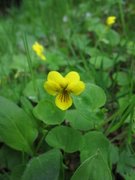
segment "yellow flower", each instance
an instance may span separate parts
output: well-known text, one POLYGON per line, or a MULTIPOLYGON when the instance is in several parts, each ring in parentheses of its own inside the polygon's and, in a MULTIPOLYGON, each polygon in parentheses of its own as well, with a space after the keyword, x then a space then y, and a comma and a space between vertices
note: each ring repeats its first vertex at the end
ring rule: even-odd
POLYGON ((44 54, 43 55, 44 49, 44 47, 40 44, 37 42, 35 42, 32 47, 32 48, 36 53, 42 60, 46 60, 46 58, 44 54))
POLYGON ((114 16, 109 16, 106 21, 106 24, 109 26, 113 25, 115 23, 116 19, 116 17, 114 16))
POLYGON ((50 94, 54 96, 56 96, 55 102, 56 106, 62 110, 65 110, 69 108, 72 104, 72 97, 70 95, 72 92, 74 95, 78 95, 84 91, 85 87, 85 86, 84 82, 80 81, 80 77, 78 73, 73 71, 69 72, 64 78, 59 72, 55 71, 50 71, 48 75, 47 80, 44 84, 44 87, 46 91, 50 94))

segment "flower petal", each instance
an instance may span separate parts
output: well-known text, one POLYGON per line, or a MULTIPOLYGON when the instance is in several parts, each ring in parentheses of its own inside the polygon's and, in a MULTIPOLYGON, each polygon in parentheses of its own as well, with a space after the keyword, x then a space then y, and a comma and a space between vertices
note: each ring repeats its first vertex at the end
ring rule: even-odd
POLYGON ((59 93, 56 97, 55 102, 56 106, 62 110, 67 110, 72 104, 72 99, 69 95, 68 93, 59 93))
POLYGON ((74 82, 69 84, 67 88, 66 89, 67 91, 72 93, 76 95, 78 95, 83 92, 85 88, 85 84, 81 81, 80 81, 76 83, 74 83, 74 82))
POLYGON ((44 87, 46 91, 50 94, 55 96, 61 89, 61 88, 58 84, 53 81, 49 80, 50 81, 46 81, 44 84, 44 87))
POLYGON ((37 54, 43 52, 44 49, 42 45, 37 42, 35 42, 32 47, 33 49, 37 54))
POLYGON ((46 79, 53 81, 58 84, 62 87, 66 87, 67 85, 67 81, 59 72, 55 71, 51 71, 50 73, 49 71, 48 78, 46 79))
POLYGON ((41 53, 39 56, 41 59, 41 60, 45 61, 46 59, 45 55, 41 53))
POLYGON ((74 71, 72 71, 68 73, 65 77, 66 80, 67 78, 68 82, 69 83, 74 83, 79 81, 80 79, 80 77, 78 73, 74 71))
POLYGON ((106 21, 107 25, 110 26, 114 24, 116 20, 116 17, 114 16, 109 16, 106 21))

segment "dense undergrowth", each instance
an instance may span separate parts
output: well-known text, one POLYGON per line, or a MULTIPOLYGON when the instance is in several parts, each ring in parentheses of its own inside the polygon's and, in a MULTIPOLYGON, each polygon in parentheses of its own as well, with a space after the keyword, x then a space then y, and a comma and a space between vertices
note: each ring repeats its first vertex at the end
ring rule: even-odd
POLYGON ((131 180, 135 179, 135 113, 135 28, 134 24, 135 20, 135 5, 134 1, 123 0, 97 0, 93 1, 49 0, 23 0, 18 7, 11 6, 0 8, 0 119, 0 180, 16 180, 20 179, 25 180, 83 180, 103 180, 120 179, 131 180), (106 20, 113 15, 116 19, 110 26, 106 20), (55 99, 58 94, 60 102, 55 103, 55 99), (48 74, 50 71, 53 74, 50 79, 48 74), (72 76, 69 78, 68 72, 72 76), (34 48, 35 41, 37 46, 34 48), (70 103, 66 102, 70 99, 70 103))

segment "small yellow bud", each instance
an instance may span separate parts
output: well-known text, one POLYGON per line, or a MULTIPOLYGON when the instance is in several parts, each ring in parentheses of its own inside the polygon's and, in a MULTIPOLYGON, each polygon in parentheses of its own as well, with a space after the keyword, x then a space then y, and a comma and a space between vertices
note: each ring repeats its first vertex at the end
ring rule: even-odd
POLYGON ((116 19, 116 17, 114 16, 109 16, 106 20, 106 24, 109 26, 113 25, 115 23, 116 19))
POLYGON ((44 47, 40 44, 37 42, 35 42, 32 47, 32 48, 35 52, 37 55, 38 56, 39 56, 41 60, 46 60, 46 58, 44 54, 43 55, 44 49, 44 47))

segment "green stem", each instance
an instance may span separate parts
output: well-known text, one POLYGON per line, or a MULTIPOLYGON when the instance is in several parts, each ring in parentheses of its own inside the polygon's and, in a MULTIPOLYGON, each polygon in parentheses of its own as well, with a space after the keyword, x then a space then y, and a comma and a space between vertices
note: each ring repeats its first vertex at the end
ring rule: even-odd
POLYGON ((45 131, 43 135, 39 141, 36 148, 35 152, 37 153, 42 143, 46 136, 48 132, 49 131, 45 131))
POLYGON ((95 44, 95 48, 97 48, 100 44, 101 40, 105 37, 105 34, 109 31, 110 27, 106 26, 104 30, 100 35, 98 39, 95 44))
POLYGON ((31 57, 29 51, 28 43, 27 40, 26 35, 25 33, 23 38, 25 49, 26 50, 27 60, 30 72, 33 85, 33 90, 34 88, 35 93, 37 96, 38 98, 38 92, 36 80, 34 74, 32 67, 32 62, 31 57))
POLYGON ((122 112, 119 114, 124 114, 120 116, 119 117, 120 121, 116 124, 113 126, 113 124, 115 120, 114 118, 113 120, 106 132, 106 135, 108 135, 113 132, 117 130, 117 129, 121 127, 121 126, 124 122, 128 116, 129 114, 130 116, 130 113, 133 109, 135 105, 134 98, 133 98, 131 102, 125 107, 124 108, 122 112))
POLYGON ((122 27, 124 35, 127 36, 126 31, 126 26, 124 14, 122 4, 122 0, 118 0, 119 9, 120 13, 121 23, 122 23, 122 27))
POLYGON ((131 145, 132 139, 132 127, 134 122, 133 121, 134 109, 134 107, 132 112, 131 112, 129 125, 128 129, 127 140, 128 144, 131 145))

